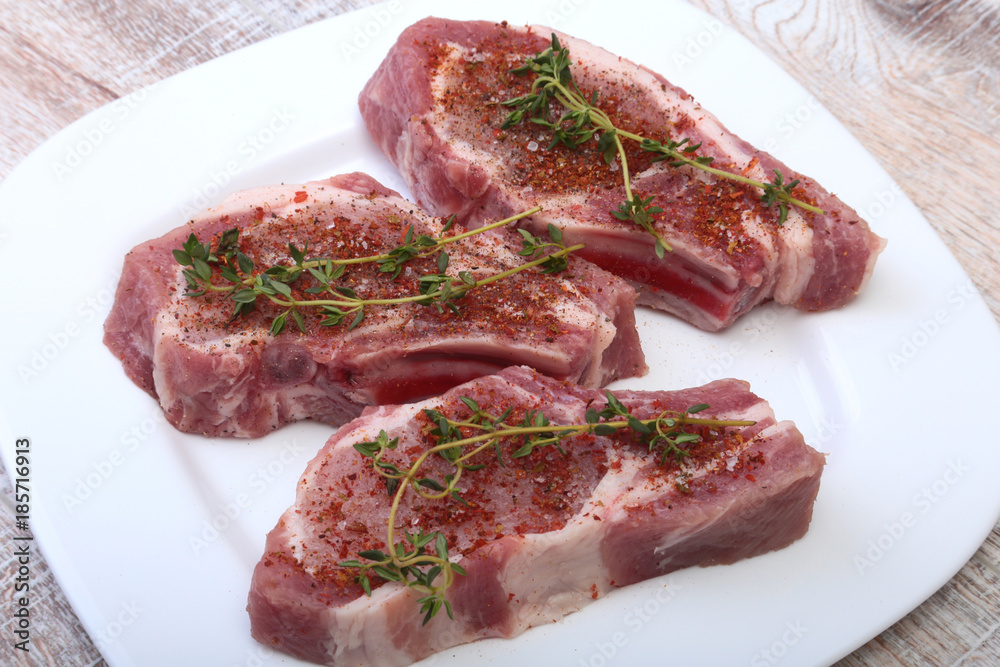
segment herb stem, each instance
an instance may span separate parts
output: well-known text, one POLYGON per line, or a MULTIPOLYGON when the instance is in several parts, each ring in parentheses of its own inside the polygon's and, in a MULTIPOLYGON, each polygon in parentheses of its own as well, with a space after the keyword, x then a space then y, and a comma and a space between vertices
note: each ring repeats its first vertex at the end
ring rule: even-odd
MULTIPOLYGON (((426 451, 427 455, 458 447, 464 447, 486 441, 490 445, 493 440, 506 437, 544 433, 559 432, 571 432, 578 434, 593 430, 594 424, 570 424, 568 425, 551 425, 532 427, 512 427, 437 445, 426 451)), ((692 425, 723 428, 753 425, 757 422, 744 420, 723 420, 686 417, 674 417, 675 424, 692 425)), ((631 423, 627 420, 616 420, 614 421, 603 421, 599 423, 616 429, 628 428, 631 423)), ((639 421, 644 424, 651 426, 664 418, 662 414, 658 417, 639 421)), ((452 425, 458 426, 467 425, 449 420, 452 425)), ((422 455, 417 461, 421 462, 426 456, 422 455)), ((470 453, 461 458, 472 458, 470 453)))
MULTIPOLYGON (((269 294, 264 295, 271 301, 277 305, 287 308, 293 308, 302 306, 317 307, 329 306, 338 307, 345 307, 379 305, 395 305, 415 302, 426 301, 440 295, 443 291, 440 287, 437 291, 423 294, 384 299, 349 299, 345 300, 331 299, 311 299, 307 300, 285 299, 269 294)), ((545 263, 552 259, 566 256, 572 252, 584 248, 586 244, 577 244, 559 250, 539 258, 504 271, 470 283, 457 286, 452 289, 453 298, 458 298, 466 292, 504 279, 508 277, 545 263)))
MULTIPOLYGON (((508 225, 511 223, 532 215, 541 211, 542 206, 536 206, 532 208, 496 222, 485 225, 476 229, 467 231, 444 239, 444 243, 450 243, 459 241, 482 233, 487 231, 508 225)), ((433 253, 435 251, 428 251, 425 255, 433 253)), ((386 257, 389 255, 382 255, 378 258, 386 257)))
MULTIPOLYGON (((580 96, 567 88, 560 82, 550 77, 543 77, 559 90, 560 94, 554 95, 556 99, 567 108, 575 111, 589 113, 592 123, 604 131, 613 131, 615 135, 615 143, 621 162, 626 199, 632 199, 628 166, 624 147, 619 137, 621 136, 642 144, 650 141, 641 135, 616 127, 604 111, 588 103, 580 96)), ((767 188, 767 184, 740 174, 720 169, 697 161, 679 151, 663 147, 658 151, 674 160, 679 160, 686 164, 725 179, 736 181, 763 190, 767 188)), ((825 214, 824 210, 788 195, 784 196, 779 195, 779 199, 814 213, 825 214)))
MULTIPOLYGON (((540 205, 501 220, 473 230, 469 230, 452 236, 439 238, 430 249, 415 255, 414 258, 421 258, 433 255, 438 252, 440 248, 448 244, 460 241, 506 225, 539 212, 543 209, 540 205)), ((382 253, 384 254, 338 259, 325 258, 303 261, 299 266, 304 269, 320 269, 327 265, 338 266, 342 265, 347 266, 375 262, 392 258, 392 253, 382 253)), ((252 286, 257 278, 253 275, 248 275, 238 284, 221 286, 210 283, 203 286, 208 289, 217 292, 231 291, 240 285, 247 286, 252 286)))
POLYGON ((572 253, 585 247, 585 244, 576 244, 554 252, 529 262, 477 281, 472 285, 467 286, 469 290, 479 287, 498 281, 532 267, 539 266, 547 262, 552 258, 564 257, 572 253))
MULTIPOLYGON (((463 420, 452 419, 434 410, 423 410, 431 422, 423 431, 438 438, 436 444, 424 450, 403 470, 382 458, 385 453, 398 447, 398 438, 391 440, 383 430, 374 442, 357 443, 353 446, 363 455, 372 458, 372 469, 385 479, 392 499, 386 529, 386 551, 363 551, 358 555, 370 561, 349 560, 339 563, 343 567, 359 568, 357 579, 367 594, 371 594, 369 572, 387 581, 394 581, 427 593, 419 601, 425 625, 443 606, 452 617, 451 606, 445 595, 454 581, 455 574, 465 574, 464 569, 448 555, 447 538, 440 532, 412 535, 404 531, 410 550, 403 541, 397 543, 397 520, 400 508, 410 488, 422 498, 436 500, 452 496, 465 504, 457 490, 464 469, 478 470, 486 464, 469 465, 470 460, 504 438, 523 438, 525 444, 511 454, 514 459, 528 455, 536 448, 558 443, 585 433, 606 436, 627 428, 652 451, 656 448, 662 449, 661 465, 670 453, 679 460, 690 453, 680 445, 701 441, 701 436, 676 427, 686 425, 721 428, 754 425, 753 421, 698 418, 691 415, 709 407, 704 404, 694 405, 682 413, 665 411, 651 419, 640 420, 629 414, 629 410, 610 392, 606 392, 607 405, 602 411, 587 409, 586 423, 554 425, 539 411, 529 411, 520 426, 506 422, 513 409, 509 408, 498 418, 482 410, 474 400, 464 397, 460 398, 474 413, 463 420), (454 465, 454 473, 445 475, 443 484, 427 478, 418 478, 419 469, 436 453, 454 465), (433 540, 435 553, 428 553, 426 548, 433 540), (469 447, 473 448, 461 454, 451 454, 469 447), (467 432, 482 431, 474 436, 467 432)), ((691 493, 683 480, 675 483, 680 492, 691 493)))
POLYGON ((825 214, 824 210, 790 195, 799 180, 784 185, 782 174, 776 169, 774 181, 765 183, 741 174, 710 166, 711 157, 694 156, 693 152, 702 144, 690 145, 678 151, 689 140, 658 142, 615 126, 606 112, 596 106, 597 92, 588 102, 571 76, 569 54, 553 33, 551 46, 511 72, 520 75, 532 72, 535 76, 528 95, 503 101, 502 105, 514 107, 500 127, 506 128, 528 119, 552 130, 554 134, 553 147, 560 142, 574 149, 596 136, 606 162, 611 165, 615 151, 620 158, 626 202, 612 213, 621 220, 631 220, 656 238, 655 251, 660 258, 670 247, 653 226, 653 214, 662 213, 662 208, 651 205, 653 197, 643 199, 632 194, 626 153, 620 137, 638 142, 643 150, 659 154, 658 160, 668 159, 671 167, 686 165, 724 179, 735 181, 762 190, 761 200, 769 207, 777 202, 779 211, 778 224, 783 226, 788 214, 787 203, 819 215, 825 214), (554 122, 549 121, 550 100, 562 106, 567 112, 554 122), (613 145, 606 140, 609 135, 614 139, 613 145))
POLYGON ((632 199, 632 193, 630 185, 629 168, 625 150, 620 138, 619 132, 615 132, 614 137, 615 144, 619 155, 623 177, 626 201, 632 199))
MULTIPOLYGON (((440 311, 444 305, 458 315, 460 311, 454 302, 471 290, 503 279, 531 268, 543 266, 542 273, 556 273, 566 268, 568 254, 585 246, 581 244, 568 248, 562 244, 562 231, 552 225, 548 227, 551 242, 544 242, 524 229, 519 229, 523 247, 519 255, 525 257, 535 256, 553 247, 555 251, 477 281, 469 271, 459 271, 457 276, 446 274, 449 257, 442 247, 506 225, 541 211, 540 205, 480 228, 448 236, 433 237, 421 234, 414 238, 414 226, 405 226, 403 243, 387 253, 346 259, 306 258, 307 247, 301 250, 289 242, 289 252, 294 264, 272 266, 262 271, 254 266, 254 262, 239 250, 239 230, 235 227, 222 234, 213 253, 212 243, 201 243, 193 233, 182 247, 173 251, 176 261, 187 269, 182 271, 189 289, 184 296, 195 297, 211 292, 225 294, 236 304, 232 319, 248 313, 261 297, 286 310, 272 320, 271 335, 281 334, 289 317, 302 333, 307 332, 299 308, 310 307, 323 309, 326 318, 320 323, 325 326, 337 326, 349 315, 355 315, 348 329, 353 329, 364 319, 364 307, 406 304, 435 305, 440 311), (419 277, 419 294, 392 298, 359 298, 351 287, 337 283, 348 264, 378 263, 380 272, 393 280, 400 274, 403 264, 415 258, 424 258, 438 254, 437 265, 439 273, 419 277), (327 295, 327 298, 295 299, 290 285, 304 276, 311 276, 316 285, 303 288, 306 294, 327 295)), ((440 233, 446 233, 452 224, 450 220, 440 233)))

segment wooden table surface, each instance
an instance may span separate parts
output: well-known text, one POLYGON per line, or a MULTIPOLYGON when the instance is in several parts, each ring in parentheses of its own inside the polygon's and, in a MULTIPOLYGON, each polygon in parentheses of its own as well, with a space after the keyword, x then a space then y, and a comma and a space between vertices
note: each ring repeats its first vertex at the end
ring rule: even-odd
MULTIPOLYGON (((837 3, 808 0, 749 1, 691 0, 696 5, 743 34, 793 75, 865 145, 941 235, 985 297, 994 315, 1000 319, 1000 5, 994 0, 913 1, 849 0, 837 3)), ((47 138, 89 112, 159 80, 256 41, 372 3, 365 0, 213 0, 172 3, 165 0, 36 2, 4 0, 0 3, 0 177, 6 177, 20 161, 47 138)), ((995 528, 984 545, 951 581, 913 612, 838 664, 845 665, 1000 665, 1000 528, 995 528)), ((4 611, 0 664, 89 665, 104 662, 44 564, 35 563, 32 573, 32 651, 29 658, 12 650, 10 614, 4 611)), ((10 586, 17 568, 13 553, 14 520, 8 505, 0 505, 0 560, 4 585, 3 609, 12 609, 10 586)), ((4 498, 12 497, 7 475, 0 475, 4 498)), ((559 1, 539 2, 558 12, 559 1)), ((602 6, 593 0, 580 11, 602 6)))

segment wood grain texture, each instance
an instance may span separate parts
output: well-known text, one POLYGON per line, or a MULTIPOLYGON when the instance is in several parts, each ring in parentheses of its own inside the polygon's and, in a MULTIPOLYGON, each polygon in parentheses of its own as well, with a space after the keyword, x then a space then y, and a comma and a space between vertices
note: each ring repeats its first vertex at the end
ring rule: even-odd
MULTIPOLYGON (((995 316, 1000 319, 1000 42, 1000 5, 982 0, 888 2, 884 0, 813 1, 692 0, 693 4, 738 30, 787 70, 862 141, 938 231, 984 295, 995 316)), ((115 0, 32 3, 0 0, 0 177, 7 176, 16 164, 49 136, 94 109, 166 77, 265 38, 371 3, 366 0, 212 0, 202 3, 155 0, 115 0)), ((1000 665, 1000 529, 995 529, 985 544, 946 586, 901 621, 840 662, 841 666, 950 665, 1000 665)), ((33 562, 32 653, 25 657, 0 646, 1 664, 76 666, 102 664, 99 652, 83 630, 44 561, 33 562)), ((13 515, 5 504, 0 509, 0 573, 5 585, 13 580, 13 515)), ((10 485, 6 474, 0 476, 3 497, 10 498, 10 485)), ((2 615, 2 634, 9 638, 9 614, 2 615)), ((0 603, 7 609, 12 593, 6 589, 0 603)))

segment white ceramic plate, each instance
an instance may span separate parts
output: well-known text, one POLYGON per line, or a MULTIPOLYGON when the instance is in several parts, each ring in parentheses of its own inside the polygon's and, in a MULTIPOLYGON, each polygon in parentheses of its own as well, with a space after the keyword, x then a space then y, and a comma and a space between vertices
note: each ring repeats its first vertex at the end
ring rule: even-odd
POLYGON ((295 663, 252 642, 244 609, 250 573, 261 554, 265 535, 293 498, 295 480, 331 430, 318 424, 295 425, 256 442, 203 439, 178 433, 164 423, 154 402, 129 382, 100 339, 123 256, 133 245, 183 223, 187 215, 242 187, 310 179, 360 169, 405 192, 404 185, 364 132, 355 103, 361 87, 403 27, 426 15, 547 23, 653 67, 694 94, 738 133, 824 183, 867 216, 876 231, 891 240, 866 293, 843 311, 810 315, 766 305, 725 333, 711 336, 666 317, 643 311, 638 320, 652 373, 629 387, 679 388, 723 376, 746 377, 782 418, 794 419, 812 445, 830 454, 810 533, 786 550, 727 567, 688 570, 621 590, 560 622, 509 641, 485 641, 442 653, 427 661, 445 665, 585 665, 661 663, 788 665, 827 663, 851 651, 917 606, 958 571, 986 537, 1000 513, 1000 449, 984 435, 981 415, 994 413, 1000 390, 1000 335, 971 283, 917 211, 859 144, 780 69, 733 32, 680 2, 633 2, 637 24, 578 0, 544 4, 520 0, 480 12, 466 2, 392 3, 320 23, 218 59, 86 116, 37 149, 1 186, 0 257, 8 279, 4 349, 2 448, 10 471, 15 438, 31 438, 32 528, 61 585, 103 654, 113 665, 250 665, 295 663))

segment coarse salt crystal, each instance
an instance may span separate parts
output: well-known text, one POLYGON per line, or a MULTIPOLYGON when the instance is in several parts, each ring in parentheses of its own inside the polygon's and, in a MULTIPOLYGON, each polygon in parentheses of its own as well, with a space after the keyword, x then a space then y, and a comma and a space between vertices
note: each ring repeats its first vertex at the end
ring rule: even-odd
POLYGON ((528 150, 533 152, 538 150, 539 146, 539 145, 536 141, 532 140, 526 146, 528 150))

